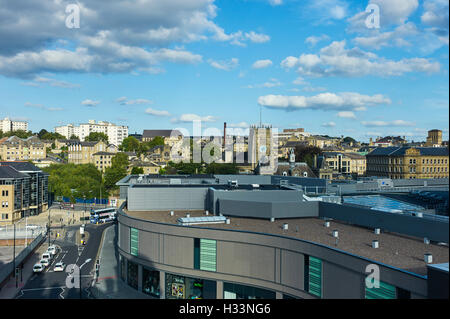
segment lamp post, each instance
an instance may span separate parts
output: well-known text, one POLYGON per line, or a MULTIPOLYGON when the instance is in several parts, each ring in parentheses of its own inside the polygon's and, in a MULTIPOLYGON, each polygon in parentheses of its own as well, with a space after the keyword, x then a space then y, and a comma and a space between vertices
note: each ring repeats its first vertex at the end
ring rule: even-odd
POLYGON ((79 285, 79 296, 81 300, 82 298, 82 278, 81 271, 83 266, 91 261, 91 258, 88 259, 81 265, 79 271, 80 269, 79 274, 80 278, 79 285))
POLYGON ((86 195, 83 195, 84 203, 83 219, 83 223, 84 223, 86 210, 86 195))

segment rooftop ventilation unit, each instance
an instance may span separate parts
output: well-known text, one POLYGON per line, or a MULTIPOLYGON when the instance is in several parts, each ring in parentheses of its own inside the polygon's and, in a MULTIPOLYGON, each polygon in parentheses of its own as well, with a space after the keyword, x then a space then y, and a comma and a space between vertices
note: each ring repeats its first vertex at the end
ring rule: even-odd
POLYGON ((338 238, 338 231, 337 230, 333 230, 332 235, 334 238, 338 238))
POLYGON ((188 212, 186 215, 186 218, 190 218, 190 214, 188 212))
POLYGON ((372 248, 376 249, 379 248, 379 241, 377 240, 373 240, 372 243, 372 248))
POLYGON ((324 227, 329 228, 330 226, 330 222, 329 221, 325 221, 324 223, 324 227))
POLYGON ((283 230, 288 230, 288 224, 286 223, 284 223, 282 227, 283 230))
POLYGON ((374 232, 376 235, 380 235, 381 230, 379 229, 381 228, 375 228, 374 232))
POLYGON ((432 263, 432 254, 428 253, 424 254, 424 259, 425 263, 429 264, 432 263))
POLYGON ((274 222, 275 220, 274 216, 273 218, 272 216, 270 219, 271 222, 274 222))
POLYGON ((188 217, 178 218, 177 221, 179 225, 187 226, 190 225, 211 224, 222 224, 227 222, 226 218, 222 216, 210 216, 206 217, 188 217))
POLYGON ((205 212, 206 217, 207 216, 209 215, 209 211, 207 209, 205 212))
POLYGON ((174 216, 174 211, 171 211, 170 214, 170 216, 174 216))
POLYGON ((428 238, 424 238, 424 243, 428 245, 430 244, 430 240, 428 238))

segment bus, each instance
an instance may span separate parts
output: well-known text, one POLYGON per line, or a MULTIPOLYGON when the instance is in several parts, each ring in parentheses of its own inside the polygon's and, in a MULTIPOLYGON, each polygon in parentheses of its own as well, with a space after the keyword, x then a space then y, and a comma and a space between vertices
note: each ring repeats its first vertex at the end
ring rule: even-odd
POLYGON ((91 209, 90 218, 90 223, 93 224, 99 224, 116 220, 117 210, 116 208, 106 208, 104 209, 99 209, 95 210, 91 209))

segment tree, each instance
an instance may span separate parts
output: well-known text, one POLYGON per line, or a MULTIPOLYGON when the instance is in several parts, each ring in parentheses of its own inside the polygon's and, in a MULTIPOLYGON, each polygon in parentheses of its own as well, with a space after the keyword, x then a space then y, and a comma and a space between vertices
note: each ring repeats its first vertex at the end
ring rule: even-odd
POLYGON ((345 137, 343 140, 344 143, 353 143, 353 145, 357 143, 357 141, 351 137, 345 137))
POLYGON ((85 141, 103 141, 107 144, 109 143, 108 141, 108 137, 105 133, 97 132, 91 132, 85 139, 85 141))
POLYGON ((42 130, 38 133, 38 137, 43 140, 49 140, 64 139, 65 137, 58 133, 48 132, 44 130, 42 130), (43 132, 44 131, 46 132, 43 132))
POLYGON ((39 139, 43 139, 43 138, 42 136, 48 133, 48 131, 44 129, 41 129, 38 134, 39 139))
POLYGON ((139 149, 140 143, 137 139, 131 136, 126 138, 125 138, 122 143, 119 147, 120 150, 124 152, 135 152, 139 149))
POLYGON ((116 183, 121 179, 127 176, 127 171, 129 163, 128 156, 124 153, 118 153, 111 159, 111 166, 105 170, 104 179, 105 188, 108 190, 113 190, 117 189, 116 183))
POLYGON ((144 174, 144 169, 141 167, 133 167, 131 171, 131 174, 134 175, 144 174))
POLYGON ((297 161, 307 163, 309 167, 313 167, 314 157, 316 155, 318 155, 322 154, 322 150, 318 147, 314 146, 297 146, 294 151, 296 158, 297 161))
POLYGON ((72 134, 69 139, 72 140, 79 140, 79 137, 73 134, 72 134))
POLYGON ((210 163, 212 164, 206 165, 206 173, 209 174, 237 174, 240 172, 239 171, 236 164, 234 163, 210 163))

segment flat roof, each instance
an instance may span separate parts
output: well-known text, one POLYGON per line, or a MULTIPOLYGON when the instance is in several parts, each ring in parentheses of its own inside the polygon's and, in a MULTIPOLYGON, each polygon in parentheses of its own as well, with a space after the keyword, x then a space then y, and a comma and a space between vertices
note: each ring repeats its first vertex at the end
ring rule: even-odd
MULTIPOLYGON (((433 244, 425 245, 423 239, 394 233, 383 232, 379 235, 375 235, 372 229, 351 225, 334 220, 330 222, 330 228, 324 227, 324 220, 317 218, 276 219, 273 223, 266 219, 230 217, 230 224, 199 225, 199 227, 245 231, 270 234, 295 238, 320 244, 344 251, 359 256, 420 275, 427 275, 427 265, 424 260, 424 254, 431 253, 436 264, 449 262, 449 246, 433 244), (335 239, 332 235, 333 230, 338 230, 339 234, 338 246, 335 245, 335 239), (372 240, 379 240, 379 248, 375 249, 371 247, 372 240), (282 225, 288 222, 288 230, 283 230, 282 225)), ((186 217, 187 211, 174 211, 174 216, 170 216, 170 211, 146 211, 135 212, 124 210, 125 213, 131 217, 160 223, 177 224, 177 218, 186 217)), ((188 211, 191 217, 205 216, 204 211, 188 211)))

